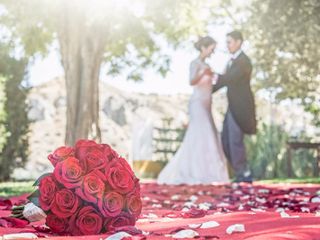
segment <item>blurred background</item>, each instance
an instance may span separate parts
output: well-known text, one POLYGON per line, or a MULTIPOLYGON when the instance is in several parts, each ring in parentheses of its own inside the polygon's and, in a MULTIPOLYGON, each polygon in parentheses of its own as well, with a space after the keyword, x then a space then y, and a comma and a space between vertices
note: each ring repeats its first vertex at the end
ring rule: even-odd
MULTIPOLYGON (((188 102, 192 89, 188 84, 189 64, 198 55, 192 44, 201 36, 209 35, 217 40, 218 46, 209 63, 216 72, 223 73, 229 58, 225 43, 225 35, 233 29, 241 30, 245 38, 243 49, 250 56, 254 69, 251 83, 255 93, 258 121, 258 134, 246 138, 248 155, 255 179, 295 178, 317 177, 320 158, 320 61, 320 0, 250 0, 246 1, 234 0, 159 0, 155 1, 141 0, 55 0, 0 0, 0 181, 36 179, 40 174, 53 170, 46 156, 61 145, 73 145, 78 138, 89 138, 109 144, 130 162, 139 176, 146 178, 154 178, 178 148, 188 124, 188 102), (289 145, 297 142, 301 145, 289 145)), ((225 91, 213 95, 213 113, 216 124, 220 131, 227 104, 225 91)))

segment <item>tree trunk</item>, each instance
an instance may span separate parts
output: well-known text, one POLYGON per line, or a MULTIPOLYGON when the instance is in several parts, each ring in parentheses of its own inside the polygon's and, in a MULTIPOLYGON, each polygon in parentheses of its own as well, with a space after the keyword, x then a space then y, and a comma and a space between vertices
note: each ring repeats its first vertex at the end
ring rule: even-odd
POLYGON ((74 1, 69 0, 65 2, 63 18, 59 27, 58 37, 60 45, 62 64, 64 68, 67 99, 67 109, 66 132, 65 141, 66 145, 73 145, 79 139, 90 138, 101 142, 101 134, 99 124, 99 79, 100 69, 105 43, 104 38, 99 31, 99 27, 95 25, 88 25, 86 17, 80 6, 75 8, 74 1))

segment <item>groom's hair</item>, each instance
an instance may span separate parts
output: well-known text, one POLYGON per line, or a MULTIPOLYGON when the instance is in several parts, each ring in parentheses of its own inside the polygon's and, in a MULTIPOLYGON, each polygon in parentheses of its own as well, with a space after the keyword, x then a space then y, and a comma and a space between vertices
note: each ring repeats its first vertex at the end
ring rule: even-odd
POLYGON ((236 40, 241 40, 239 41, 243 42, 243 36, 241 32, 236 30, 235 30, 231 32, 226 35, 236 40))

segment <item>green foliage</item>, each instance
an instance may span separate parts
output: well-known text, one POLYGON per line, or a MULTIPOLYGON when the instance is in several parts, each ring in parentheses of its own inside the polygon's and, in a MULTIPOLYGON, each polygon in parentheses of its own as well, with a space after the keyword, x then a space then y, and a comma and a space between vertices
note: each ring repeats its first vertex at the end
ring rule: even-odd
POLYGON ((267 125, 263 123, 260 127, 256 135, 251 137, 246 138, 246 144, 248 157, 255 178, 261 179, 278 177, 282 177, 285 172, 283 168, 282 169, 284 158, 285 160, 286 143, 288 136, 279 126, 273 125, 267 125))
POLYGON ((129 66, 128 78, 140 81, 143 69, 151 67, 164 76, 169 69, 169 57, 161 51, 164 42, 168 42, 177 47, 181 42, 206 33, 208 21, 221 15, 220 1, 212 1, 206 0, 201 2, 194 0, 179 1, 163 0, 156 1, 142 0, 123 1, 111 0, 99 0, 94 2, 86 0, 72 0, 68 1, 60 0, 55 1, 45 0, 21 0, 17 2, 8 0, 0 0, 0 7, 3 6, 6 10, 0 17, 1 24, 8 30, 10 38, 17 40, 24 50, 25 56, 32 56, 36 53, 45 54, 49 46, 55 38, 61 43, 67 37, 66 33, 75 30, 70 28, 76 28, 80 30, 79 41, 91 41, 99 44, 104 42, 104 49, 100 49, 104 54, 104 60, 110 68, 109 74, 117 74, 129 66), (73 11, 66 11, 69 7, 73 11), (74 21, 75 25, 69 23, 74 21))
POLYGON ((307 110, 314 114, 315 118, 315 123, 319 125, 320 94, 319 96, 320 76, 320 67, 319 63, 320 47, 320 1, 314 0, 284 0, 280 1, 276 0, 268 0, 264 1, 252 0, 250 5, 247 10, 247 18, 243 23, 243 27, 252 47, 252 55, 254 58, 255 74, 257 81, 257 87, 264 89, 273 89, 276 94, 276 98, 280 100, 289 98, 294 99, 301 99, 307 110))
POLYGON ((33 186, 39 186, 41 179, 42 179, 47 176, 51 175, 53 173, 46 173, 42 175, 34 182, 33 186))
POLYGON ((305 109, 306 111, 311 113, 314 117, 313 120, 313 124, 318 127, 320 127, 320 103, 315 101, 311 102, 306 102, 305 105, 305 109))
MULTIPOLYGON (((264 123, 260 126, 256 135, 245 139, 247 150, 248 159, 254 175, 255 179, 264 179, 283 178, 287 176, 287 153, 286 144, 289 139, 289 135, 279 125, 268 125, 264 123)), ((292 167, 294 176, 300 178, 313 176, 313 170, 315 166, 315 151, 302 149, 293 152, 292 159, 292 167)), ((298 136, 299 140, 311 141, 307 138, 303 136, 298 136)))
POLYGON ((7 197, 14 196, 18 196, 25 193, 30 193, 34 191, 35 189, 32 185, 33 182, 1 182, 0 185, 0 197, 7 197))
MULTIPOLYGON (((4 102, 5 104, 5 94, 4 87, 5 79, 2 77, 0 77, 0 122, 3 122, 5 119, 4 102)), ((4 145, 6 136, 5 131, 5 126, 0 124, 0 149, 2 149, 3 145, 4 145)))
MULTIPOLYGON (((4 132, 2 142, 0 158, 0 181, 9 180, 11 172, 17 167, 23 167, 28 158, 28 143, 29 121, 27 115, 28 107, 26 101, 28 90, 21 85, 25 75, 26 62, 24 59, 18 60, 12 57, 8 56, 8 52, 2 51, 0 53, 0 69, 2 70, 0 79, 4 79, 4 87, 3 92, 4 96, 3 107, 4 115, 1 119, 0 124, 0 128, 4 132)), ((2 48, 3 51, 6 48, 2 48)))
POLYGON ((39 189, 36 190, 30 194, 27 198, 27 199, 35 205, 39 207, 40 207, 39 199, 40 193, 39 189))
POLYGON ((320 2, 312 0, 301 1, 299 0, 286 0, 282 1, 272 0, 262 1, 253 1, 251 5, 249 22, 246 28, 248 32, 248 37, 254 48, 254 53, 256 60, 257 71, 261 71, 261 82, 264 86, 271 87, 280 87, 281 89, 278 94, 278 98, 300 98, 308 95, 316 91, 320 80, 318 76, 320 68, 318 62, 320 39, 319 40, 320 28, 320 2))
POLYGON ((320 182, 320 178, 298 178, 293 179, 287 178, 274 178, 276 179, 266 180, 262 180, 257 182, 260 183, 265 184, 284 183, 291 183, 295 184, 296 183, 301 184, 306 183, 319 184, 320 182))

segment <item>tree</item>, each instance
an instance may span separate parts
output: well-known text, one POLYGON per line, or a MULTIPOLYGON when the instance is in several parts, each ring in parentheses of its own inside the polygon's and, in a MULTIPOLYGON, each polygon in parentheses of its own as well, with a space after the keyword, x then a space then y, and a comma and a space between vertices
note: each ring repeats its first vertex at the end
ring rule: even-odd
POLYGON ((320 47, 320 1, 314 0, 282 0, 284 1, 271 0, 263 1, 253 0, 248 6, 246 20, 243 25, 254 51, 253 53, 255 62, 257 85, 260 88, 273 90, 277 100, 289 99, 299 99, 305 105, 306 109, 314 114, 315 123, 320 125, 319 116, 320 118, 320 67, 319 63, 320 47))
POLYGON ((158 38, 163 38, 174 44, 188 38, 192 35, 204 34, 206 26, 206 9, 217 9, 218 3, 213 1, 204 1, 200 2, 193 0, 180 1, 162 0, 157 1, 139 0, 126 1, 122 0, 99 0, 91 1, 85 0, 51 1, 21 0, 17 1, 1 0, 2 4, 6 10, 1 19, 9 29, 13 37, 19 40, 24 49, 26 55, 32 56, 37 52, 45 53, 48 45, 55 39, 59 41, 62 64, 65 72, 67 95, 67 111, 66 144, 72 145, 77 139, 91 137, 99 140, 101 135, 99 125, 99 95, 98 86, 101 64, 106 61, 110 63, 110 72, 116 73, 121 67, 133 65, 132 71, 129 77, 136 80, 140 77, 143 68, 152 67, 164 75, 169 68, 169 59, 161 55, 158 38))
POLYGON ((27 115, 28 108, 26 100, 28 90, 22 84, 25 74, 25 70, 28 62, 24 59, 17 60, 9 55, 10 51, 6 46, 2 45, 0 53, 0 67, 1 71, 0 75, 0 79, 2 87, 1 105, 0 114, 1 112, 0 125, 1 136, 0 151, 0 181, 6 181, 10 179, 10 175, 16 167, 23 167, 27 160, 28 156, 28 143, 29 121, 27 115))

